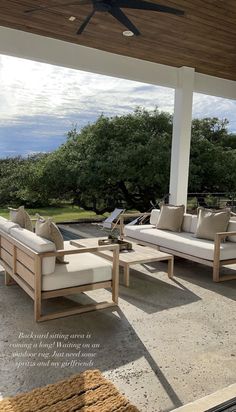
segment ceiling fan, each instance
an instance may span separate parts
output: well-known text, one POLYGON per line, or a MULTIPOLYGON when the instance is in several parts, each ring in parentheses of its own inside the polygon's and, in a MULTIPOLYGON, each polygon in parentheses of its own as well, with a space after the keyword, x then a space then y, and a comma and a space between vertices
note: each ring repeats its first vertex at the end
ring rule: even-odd
POLYGON ((109 13, 124 26, 133 34, 137 36, 141 34, 137 28, 121 9, 125 8, 129 9, 133 9, 153 11, 172 14, 179 16, 184 16, 184 11, 170 7, 142 0, 76 0, 64 3, 60 3, 49 6, 44 6, 25 10, 24 14, 30 14, 45 10, 49 10, 55 7, 75 5, 92 4, 93 10, 86 18, 83 22, 78 29, 76 34, 80 35, 84 30, 93 16, 97 12, 107 12, 109 13))

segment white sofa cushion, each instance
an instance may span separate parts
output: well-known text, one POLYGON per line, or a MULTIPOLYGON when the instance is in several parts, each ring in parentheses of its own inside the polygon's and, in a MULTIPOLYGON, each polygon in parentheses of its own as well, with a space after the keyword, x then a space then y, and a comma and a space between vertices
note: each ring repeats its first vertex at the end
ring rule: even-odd
MULTIPOLYGON (((83 254, 66 255, 66 261, 69 262, 67 265, 56 264, 54 273, 46 276, 43 276, 42 281, 42 290, 45 291, 55 290, 63 288, 78 286, 99 282, 108 281, 112 279, 112 263, 107 260, 93 254, 89 253, 81 253, 83 254)), ((65 246, 65 249, 71 249, 65 246)))
POLYGON ((151 212, 150 220, 150 224, 156 226, 157 223, 159 218, 160 213, 160 209, 153 209, 151 212))
POLYGON ((1 218, 0 221, 0 230, 2 230, 4 232, 9 234, 11 230, 11 229, 15 228, 19 228, 19 225, 17 223, 13 223, 13 222, 6 220, 8 219, 3 220, 1 220, 5 218, 1 218))
POLYGON ((185 232, 189 232, 191 231, 192 215, 190 214, 184 214, 184 216, 182 226, 182 231, 185 232))
MULTIPOLYGON (((236 232, 236 220, 230 220, 229 223, 227 230, 229 232, 234 232, 232 231, 236 232)), ((236 235, 234 236, 229 236, 227 239, 227 240, 235 243, 236 241, 236 235)))
MULTIPOLYGON (((46 252, 55 251, 55 247, 54 243, 46 239, 42 238, 38 236, 34 233, 22 228, 18 227, 19 228, 14 228, 10 230, 10 235, 14 237, 14 238, 30 248, 31 249, 37 252, 46 252)), ((42 275, 49 275, 54 272, 55 268, 55 257, 47 257, 42 259, 42 275)))
POLYGON ((198 217, 197 215, 192 215, 192 219, 190 228, 190 232, 195 234, 197 229, 198 217))
MULTIPOLYGON (((214 242, 208 240, 196 238, 190 233, 181 232, 179 233, 175 232, 171 232, 154 228, 145 229, 138 231, 134 231, 132 227, 126 227, 126 236, 142 241, 175 251, 204 259, 211 260, 212 262, 214 255, 214 242)), ((220 251, 220 260, 236 258, 236 248, 234 242, 226 242, 221 244, 220 251)))
POLYGON ((9 221, 7 219, 1 216, 0 217, 0 222, 4 222, 2 223, 9 221))
POLYGON ((127 225, 124 227, 124 235, 126 236, 135 237, 135 233, 138 232, 143 231, 141 230, 154 228, 156 227, 150 224, 146 224, 148 225, 135 225, 131 226, 127 225))

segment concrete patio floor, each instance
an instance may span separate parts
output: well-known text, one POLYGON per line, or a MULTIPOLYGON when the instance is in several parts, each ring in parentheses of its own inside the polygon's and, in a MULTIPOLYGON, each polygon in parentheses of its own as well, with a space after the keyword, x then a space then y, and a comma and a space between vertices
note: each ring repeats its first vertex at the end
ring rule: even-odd
MULTIPOLYGON (((17 367, 18 358, 13 356, 16 351, 14 343, 30 342, 21 334, 57 334, 62 336, 76 334, 81 336, 67 341, 83 344, 87 341, 93 348, 91 368, 99 369, 143 412, 160 412, 169 411, 232 384, 236 381, 236 281, 217 284, 212 282, 211 268, 182 260, 175 260, 175 280, 169 280, 165 272, 166 268, 165 262, 148 265, 137 265, 131 270, 130 289, 120 285, 120 294, 119 307, 36 324, 33 319, 33 301, 16 285, 9 287, 4 286, 3 271, 0 275, 0 315, 1 319, 0 340, 1 351, 0 356, 0 392, 3 397, 25 391, 57 381, 88 368, 73 364, 75 349, 67 348, 58 365, 31 367, 25 365, 17 367)), ((103 300, 109 295, 109 291, 96 291, 89 294, 89 299, 98 298, 103 300)), ((44 352, 38 346, 30 362, 39 358, 39 353, 44 352)), ((49 357, 44 360, 57 360, 53 355, 55 347, 48 350, 49 357)), ((68 304, 67 299, 54 301, 55 305, 68 304)), ((82 232, 94 235, 86 226, 80 227, 82 232)), ((55 343, 66 338, 55 337, 55 343)), ((89 348, 83 352, 92 352, 89 348)), ((44 343, 50 341, 45 337, 44 343)))

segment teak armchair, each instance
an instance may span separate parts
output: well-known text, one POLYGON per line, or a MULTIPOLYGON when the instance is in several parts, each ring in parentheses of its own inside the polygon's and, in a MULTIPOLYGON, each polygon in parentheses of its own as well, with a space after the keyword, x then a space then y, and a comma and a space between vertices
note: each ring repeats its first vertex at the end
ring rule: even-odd
POLYGON ((5 282, 7 286, 16 283, 34 300, 34 316, 36 321, 44 321, 81 313, 99 309, 103 309, 110 306, 114 306, 118 304, 119 270, 119 249, 118 245, 109 245, 90 248, 80 248, 71 250, 60 250, 56 252, 46 252, 38 253, 17 240, 12 236, 0 231, 0 262, 5 270, 5 282), (113 250, 112 273, 111 279, 103 282, 94 282, 78 286, 68 287, 59 289, 44 291, 42 289, 42 263, 43 259, 49 257, 78 255, 78 268, 79 266, 79 255, 86 253, 95 254, 105 250, 113 250), (80 306, 75 307, 61 311, 48 314, 42 314, 42 302, 47 299, 65 296, 103 288, 110 288, 112 291, 112 298, 111 302, 104 302, 80 306))

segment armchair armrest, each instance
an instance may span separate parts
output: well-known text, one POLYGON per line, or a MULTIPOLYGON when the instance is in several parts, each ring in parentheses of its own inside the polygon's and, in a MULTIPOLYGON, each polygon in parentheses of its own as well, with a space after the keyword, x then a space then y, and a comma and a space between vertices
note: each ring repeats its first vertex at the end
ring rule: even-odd
MULTIPOLYGON (((52 252, 47 252, 37 253, 37 254, 40 258, 49 257, 53 257, 71 255, 85 253, 96 253, 104 251, 109 250, 113 251, 113 255, 117 253, 119 254, 119 245, 113 244, 111 245, 105 245, 94 247, 84 247, 78 248, 73 250, 69 249, 68 250, 64 249, 52 252)), ((71 241, 72 246, 73 245, 73 241, 71 241)), ((75 243, 74 246, 78 246, 75 243)))
POLYGON ((220 232, 216 233, 215 238, 215 243, 217 240, 217 242, 222 240, 229 236, 236 236, 236 231, 232 231, 230 232, 220 232))

